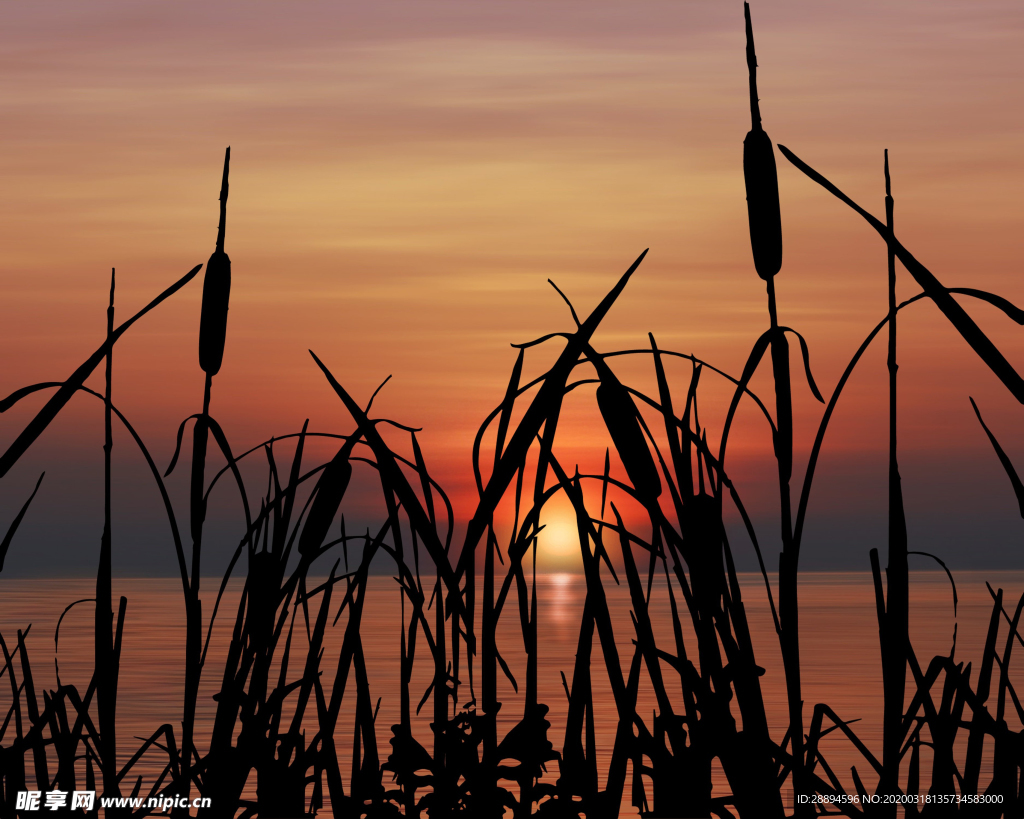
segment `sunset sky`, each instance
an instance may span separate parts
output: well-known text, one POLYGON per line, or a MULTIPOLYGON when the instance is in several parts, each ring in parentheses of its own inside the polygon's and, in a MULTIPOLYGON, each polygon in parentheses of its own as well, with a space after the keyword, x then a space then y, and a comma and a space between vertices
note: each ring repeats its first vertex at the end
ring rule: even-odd
MULTIPOLYGON (((65 379, 103 340, 110 267, 117 267, 117 318, 126 318, 213 251, 223 148, 233 149, 226 247, 234 265, 227 347, 211 407, 237 451, 301 428, 348 433, 353 425, 306 351, 312 348, 360 403, 390 374, 374 412, 422 429, 424 455, 464 521, 472 512, 471 445, 480 420, 501 400, 516 353, 509 345, 573 327, 567 307, 545 281, 550 277, 586 315, 643 249, 651 250, 594 340, 599 350, 645 347, 651 331, 661 347, 696 354, 737 375, 767 320, 764 286, 750 260, 741 158, 749 118, 742 2, 385 2, 37 3, 3 4, 0 232, 0 394, 37 381, 65 379)), ((882 149, 889 148, 899 239, 947 285, 989 289, 1024 305, 1024 66, 1024 6, 1017 2, 759 0, 752 4, 764 128, 874 213, 883 215, 882 149)), ((1012 490, 969 406, 972 395, 1010 456, 1024 471, 1024 412, 928 302, 910 307, 900 322, 901 458, 912 545, 962 567, 1024 567, 1024 528, 1012 490)), ((780 319, 807 337, 815 379, 828 396, 853 351, 886 311, 885 245, 862 220, 778 155, 784 242, 783 268, 777 279, 780 319)), ((7 558, 7 572, 92 572, 101 533, 102 404, 77 397, 3 482, 0 529, 11 519, 43 469, 47 478, 7 558)), ((829 432, 811 505, 803 566, 866 570, 868 548, 885 545, 886 379, 883 342, 872 349, 848 387, 829 432)), ((166 467, 180 421, 201 409, 203 380, 197 357, 201 278, 130 330, 115 351, 114 398, 166 467)), ((114 568, 123 573, 175 570, 158 498, 128 437, 115 437, 114 568)), ((729 450, 733 476, 775 554, 777 496, 767 426, 747 410, 729 450)), ((571 401, 556 450, 566 464, 599 471, 607 440, 593 430, 592 393, 571 401)), ((1024 331, 989 306, 964 303, 1018 370, 1024 370, 1024 331)), ((821 416, 795 361, 798 476, 821 416)), ((210 512, 222 540, 206 565, 216 573, 237 532, 237 500, 224 491, 210 512)), ((715 441, 730 393, 707 373, 700 410, 715 441)), ((0 418, 0 444, 7 445, 43 403, 36 396, 0 418)), ((527 373, 538 376, 558 350, 557 341, 527 355, 527 373)), ((646 368, 615 364, 622 377, 649 390, 653 380, 646 368)), ((901 298, 920 290, 900 267, 901 298)), ((735 545, 743 567, 753 567, 750 546, 735 545)), ((671 372, 680 393, 689 373, 680 365, 671 372)), ((351 508, 353 519, 369 525, 373 512, 351 508)), ((187 472, 180 465, 170 482, 180 492, 187 472)), ((753 388, 768 397, 771 381, 759 377, 753 388)))

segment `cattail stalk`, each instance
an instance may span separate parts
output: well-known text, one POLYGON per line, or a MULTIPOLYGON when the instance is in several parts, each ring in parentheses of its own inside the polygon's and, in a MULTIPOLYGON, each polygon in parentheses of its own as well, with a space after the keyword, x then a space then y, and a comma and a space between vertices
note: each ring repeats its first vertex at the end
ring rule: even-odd
POLYGON ((482 703, 484 717, 483 736, 484 789, 485 812, 489 814, 497 797, 497 712, 498 708, 497 691, 497 659, 494 576, 496 543, 493 527, 489 527, 486 536, 482 602, 481 681, 482 703))
MULTIPOLYGON (((191 788, 191 767, 193 758, 195 714, 201 670, 203 621, 200 594, 202 534, 206 513, 206 504, 204 496, 205 470, 209 433, 209 412, 213 377, 220 369, 224 349, 230 285, 230 260, 224 251, 230 151, 228 146, 225 156, 220 197, 220 216, 215 250, 207 263, 204 283, 199 340, 199 362, 205 373, 203 409, 194 426, 192 461, 190 481, 190 526, 192 538, 192 561, 190 581, 186 596, 186 646, 184 700, 182 727, 182 762, 179 792, 188 798, 191 788)), ((187 809, 176 809, 176 816, 187 817, 187 809)))
MULTIPOLYGON (((882 642, 884 703, 883 710, 883 768, 878 792, 883 795, 895 794, 898 790, 906 675, 906 649, 909 639, 909 593, 908 542, 905 515, 897 456, 897 308, 895 290, 894 204, 891 189, 887 149, 884 163, 886 224, 889 240, 887 244, 888 293, 888 346, 887 363, 889 379, 889 483, 887 594, 882 642)), ((893 803, 885 814, 895 818, 897 808, 893 803)))
MULTIPOLYGON (((745 2, 746 53, 749 81, 751 128, 744 141, 744 171, 752 252, 757 273, 766 282, 770 323, 770 342, 776 398, 776 427, 774 446, 778 467, 782 549, 779 565, 779 599, 780 645, 786 677, 793 770, 793 786, 795 794, 810 794, 805 766, 799 642, 798 573, 798 547, 793 536, 790 487, 792 468, 793 428, 788 342, 778 322, 774 278, 781 268, 782 256, 781 222, 777 172, 772 144, 762 127, 756 83, 756 59, 749 5, 745 2)), ((795 816, 810 816, 814 814, 813 806, 797 802, 795 816)))
POLYGON ((104 427, 104 523, 96 582, 94 634, 94 651, 100 735, 100 755, 102 760, 103 795, 110 797, 121 796, 117 779, 116 740, 117 664, 114 657, 112 591, 111 474, 112 442, 112 364, 114 321, 115 269, 112 267, 106 327, 107 349, 105 360, 104 427))
POLYGON ((451 797, 449 790, 446 749, 448 728, 448 708, 449 696, 448 675, 446 664, 446 626, 444 610, 444 586, 438 573, 434 589, 435 623, 435 640, 433 690, 433 772, 434 780, 433 791, 441 816, 448 807, 451 797))

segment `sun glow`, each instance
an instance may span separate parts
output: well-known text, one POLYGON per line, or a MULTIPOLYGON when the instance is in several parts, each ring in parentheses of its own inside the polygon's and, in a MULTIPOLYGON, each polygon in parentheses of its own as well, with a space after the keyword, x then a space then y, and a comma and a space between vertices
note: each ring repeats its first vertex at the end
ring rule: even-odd
POLYGON ((574 519, 564 516, 553 516, 544 522, 544 527, 539 536, 539 543, 542 553, 554 557, 564 558, 579 553, 580 546, 577 525, 574 519))
POLYGON ((582 563, 580 549, 580 544, 575 513, 570 504, 560 504, 553 499, 541 514, 541 523, 543 527, 538 536, 538 558, 540 563, 550 570, 562 570, 580 567, 582 563))

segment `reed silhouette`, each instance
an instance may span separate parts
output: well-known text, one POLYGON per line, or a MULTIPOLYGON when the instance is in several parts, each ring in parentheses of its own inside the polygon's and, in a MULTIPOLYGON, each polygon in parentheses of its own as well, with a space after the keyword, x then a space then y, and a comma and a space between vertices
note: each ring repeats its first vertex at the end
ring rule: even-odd
MULTIPOLYGON (((774 148, 762 125, 750 10, 744 3, 751 116, 743 157, 754 272, 767 284, 768 322, 737 377, 698 357, 660 348, 652 335, 643 349, 597 350, 592 337, 644 260, 644 250, 584 320, 563 292, 575 328, 520 345, 504 396, 479 427, 472 450, 477 499, 461 544, 455 544, 455 511, 427 465, 414 428, 370 414, 376 393, 361 405, 312 350, 312 360, 351 418, 351 432, 291 432, 235 453, 211 411, 211 389, 225 350, 231 269, 225 246, 230 150, 225 153, 216 248, 205 269, 198 358, 205 377, 202 411, 181 423, 172 460, 163 473, 113 398, 114 347, 131 325, 198 275, 198 265, 127 322, 115 328, 113 271, 104 342, 66 381, 27 385, 0 402, 0 413, 37 391, 55 392, 0 458, 2 478, 74 395, 87 393, 104 404, 104 518, 95 593, 94 603, 94 669, 84 693, 71 684, 37 691, 23 631, 10 645, 0 636, 12 702, 0 729, 1 816, 29 815, 15 806, 18 791, 92 789, 106 797, 200 795, 211 800, 200 816, 259 817, 336 816, 615 817, 626 803, 648 817, 897 816, 1021 816, 1024 734, 1007 726, 1008 705, 1024 723, 1024 710, 1008 671, 1024 603, 1008 610, 998 589, 978 672, 950 653, 921 662, 908 636, 910 554, 903 504, 897 445, 897 314, 925 298, 932 301, 1013 395, 1024 402, 1023 379, 953 297, 981 300, 1024 325, 1024 312, 999 295, 941 284, 896 238, 888 153, 884 163, 886 221, 875 218, 781 144, 783 157, 866 219, 886 243, 888 311, 855 352, 827 401, 812 376, 808 344, 797 331, 781 323, 774 283, 782 268, 782 226, 774 148), (882 748, 867 747, 848 716, 821 702, 807 707, 801 686, 799 556, 817 463, 836 404, 865 351, 883 329, 888 332, 889 416, 889 528, 885 584, 877 548, 870 551, 883 675, 882 748), (122 596, 114 618, 111 584, 112 428, 116 417, 143 455, 162 498, 180 572, 186 627, 181 732, 168 721, 129 753, 118 733, 118 676, 128 601, 122 596), (556 498, 566 498, 574 511, 586 593, 578 618, 577 651, 561 671, 567 706, 564 724, 553 725, 538 682, 540 630, 536 562, 544 508, 556 498), (726 466, 727 446, 740 403, 752 403, 770 428, 777 467, 781 536, 776 587, 754 526, 726 466), (395 660, 401 700, 387 749, 380 746, 361 630, 372 564, 384 559, 393 567, 402 621, 395 660), (727 503, 737 510, 759 561, 785 671, 788 727, 782 736, 771 733, 752 632, 726 526, 727 503), (602 472, 590 475, 559 459, 554 446, 566 395, 592 390, 609 441, 602 472), (237 544, 219 589, 202 597, 200 583, 207 503, 224 478, 238 492, 242 513, 237 544), (791 340, 798 342, 804 381, 824 407, 804 475, 794 487, 791 340), (345 498, 356 470, 379 481, 385 515, 374 531, 347 532, 345 498), (187 422, 192 423, 188 554, 165 480, 179 462, 187 422), (710 376, 731 384, 732 398, 716 447, 699 414, 700 382, 710 376), (241 589, 222 668, 206 668, 215 623, 235 572, 241 589), (841 734, 860 759, 845 784, 823 753, 822 739, 841 734), (196 717, 203 672, 220 680, 210 737, 200 739, 196 717), (636 358, 651 362, 658 390, 649 395, 623 382, 613 367, 636 358), (607 589, 624 582, 632 608, 627 641, 611 615, 607 589), (774 414, 749 384, 769 352, 775 396, 774 414), (262 457, 268 477, 256 508, 240 467, 262 457), (525 375, 531 349, 562 344, 554 365, 535 377, 525 375), (521 662, 498 640, 502 616, 517 623, 522 639, 521 662), (896 303, 897 260, 924 292, 896 303), (304 461, 311 438, 338 446, 330 460, 310 466, 304 461), (655 595, 667 597, 672 639, 659 645, 655 595), (597 678, 606 678, 614 704, 612 721, 594 705, 597 678), (690 363, 689 380, 673 385, 665 365, 672 358, 690 363), (325 667, 325 648, 335 628, 340 644, 337 666, 325 667), (657 706, 648 718, 637 705, 641 686, 652 691, 657 706), (105 361, 105 390, 101 395, 83 384, 105 361), (601 764, 597 727, 615 734, 610 754, 601 764), (981 798, 958 804, 917 798, 955 793, 981 798), (351 724, 352 748, 337 745, 341 722, 351 724), (728 794, 712 790, 716 765, 728 780, 728 794), (509 682, 516 698, 499 702, 500 678, 509 682), (429 733, 415 718, 429 702, 429 733), (326 577, 313 570, 323 558, 332 565, 326 577), (209 477, 211 435, 218 470, 209 477), (830 801, 790 800, 791 793, 830 801), (404 450, 387 442, 407 435, 404 450), (426 668, 425 689, 414 670, 426 668)), ((977 417, 1024 510, 1024 484, 971 398, 977 417)), ((42 475, 0 545, 0 566, 42 482, 42 475)), ((157 808, 106 808, 106 815, 149 815, 157 808)))

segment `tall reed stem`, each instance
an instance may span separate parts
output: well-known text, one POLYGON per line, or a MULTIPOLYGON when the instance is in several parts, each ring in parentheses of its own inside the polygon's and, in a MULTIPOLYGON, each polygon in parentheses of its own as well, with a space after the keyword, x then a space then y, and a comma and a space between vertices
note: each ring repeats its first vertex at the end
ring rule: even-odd
MULTIPOLYGON (((788 344, 784 329, 779 327, 774 280, 782 264, 782 241, 779 190, 773 146, 762 126, 756 79, 757 62, 749 4, 744 2, 746 48, 751 118, 751 128, 744 141, 744 172, 752 252, 757 273, 766 282, 770 323, 769 334, 776 399, 776 429, 774 437, 774 449, 778 467, 782 550, 779 560, 779 635, 786 680, 790 722, 789 733, 792 752, 792 781, 795 795, 809 795, 811 791, 805 769, 799 644, 798 585, 799 545, 793 533, 790 485, 792 474, 793 433, 792 400, 788 344)), ((795 815, 802 817, 814 815, 814 806, 799 801, 795 805, 795 815)))
MULTIPOLYGON (((889 315, 887 364, 889 379, 889 483, 887 601, 884 617, 883 668, 884 705, 883 710, 883 769, 878 791, 884 795, 897 793, 899 783, 899 771, 906 678, 906 654, 909 637, 908 541, 897 454, 897 311, 895 289, 894 203, 891 193, 888 154, 886 149, 884 167, 886 191, 885 201, 887 234, 888 300, 889 315)), ((895 818, 897 809, 894 803, 885 813, 895 818)))
POLYGON ((103 792, 105 796, 120 796, 117 778, 116 735, 117 662, 114 653, 112 597, 111 469, 112 447, 112 367, 114 320, 115 271, 112 267, 106 328, 107 350, 105 364, 104 425, 104 523, 96 582, 95 620, 94 625, 94 655, 100 735, 100 755, 102 764, 103 792))
MULTIPOLYGON (((778 324, 774 282, 773 278, 767 281, 768 303, 771 326, 771 350, 776 398, 776 418, 777 426, 775 450, 778 467, 782 548, 779 564, 779 602, 780 644, 787 686, 787 699, 790 722, 790 738, 793 761, 793 784, 795 796, 812 792, 807 781, 804 760, 802 697, 799 639, 798 574, 799 550, 793 536, 790 487, 792 467, 793 429, 791 388, 788 344, 784 332, 778 324)), ((813 816, 813 807, 796 802, 795 816, 813 816)))
POLYGON ((481 684, 483 719, 483 800, 483 816, 501 816, 503 811, 498 803, 497 782, 498 767, 497 762, 497 661, 494 586, 494 562, 496 541, 492 526, 487 530, 484 569, 482 611, 481 670, 481 684))
POLYGON ((207 374, 205 380, 203 410, 196 422, 194 431, 190 489, 190 524, 192 539, 192 560, 191 573, 186 603, 186 640, 184 706, 182 726, 182 781, 180 786, 185 796, 189 795, 191 784, 191 767, 193 755, 195 715, 201 669, 202 635, 202 607, 200 594, 202 534, 206 511, 206 505, 204 497, 205 468, 208 440, 208 426, 207 421, 211 396, 212 376, 207 374))

